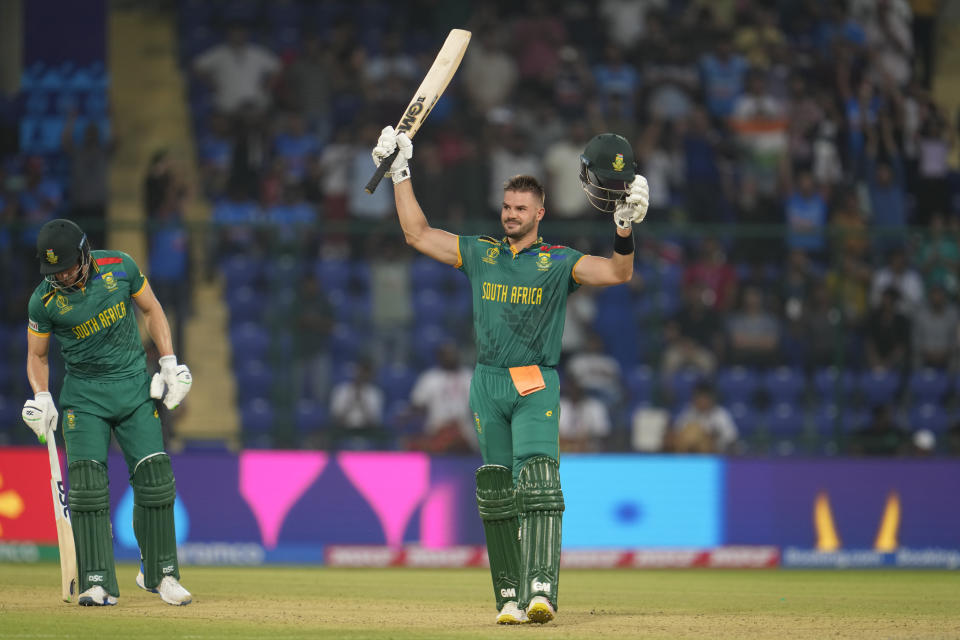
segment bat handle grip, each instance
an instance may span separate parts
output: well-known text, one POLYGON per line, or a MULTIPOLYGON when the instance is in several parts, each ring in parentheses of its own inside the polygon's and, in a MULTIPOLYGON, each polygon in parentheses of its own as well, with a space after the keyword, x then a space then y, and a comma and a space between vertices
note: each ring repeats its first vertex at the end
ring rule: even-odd
POLYGON ((382 179, 392 164, 399 151, 399 147, 392 153, 383 159, 371 178, 365 187, 366 193, 373 194, 382 179))

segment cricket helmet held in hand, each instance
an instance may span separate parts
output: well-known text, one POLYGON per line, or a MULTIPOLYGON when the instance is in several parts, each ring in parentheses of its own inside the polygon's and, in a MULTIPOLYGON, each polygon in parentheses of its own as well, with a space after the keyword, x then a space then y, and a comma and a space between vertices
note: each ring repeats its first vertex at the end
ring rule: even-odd
POLYGON ((617 203, 624 198, 631 182, 636 174, 636 163, 631 144, 622 136, 611 133, 604 133, 596 136, 589 141, 580 157, 580 177, 581 185, 591 205, 604 212, 613 212, 617 203))

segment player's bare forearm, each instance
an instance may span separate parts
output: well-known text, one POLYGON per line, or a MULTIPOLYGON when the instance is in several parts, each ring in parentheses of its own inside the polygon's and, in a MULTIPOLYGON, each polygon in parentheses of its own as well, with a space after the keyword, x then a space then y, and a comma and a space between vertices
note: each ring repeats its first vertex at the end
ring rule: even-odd
POLYGON ((147 331, 157 348, 160 357, 174 354, 171 330, 165 313, 148 282, 142 292, 134 298, 134 302, 143 314, 147 331))
POLYGON ((407 244, 424 254, 446 264, 456 265, 459 259, 458 244, 458 236, 440 229, 432 228, 429 224, 423 211, 416 199, 410 179, 394 185, 395 202, 399 220, 407 244))
POLYGON ((50 338, 32 335, 28 333, 28 337, 26 371, 29 383, 35 394, 40 392, 49 390, 49 367, 48 354, 50 338))
MULTIPOLYGON (((577 262, 573 272, 574 277, 582 284, 597 286, 609 286, 626 283, 632 278, 634 259, 634 253, 624 254, 614 252, 610 258, 591 255, 587 255, 577 262)), ((625 229, 617 228, 617 236, 626 237, 632 233, 632 229, 625 229)))

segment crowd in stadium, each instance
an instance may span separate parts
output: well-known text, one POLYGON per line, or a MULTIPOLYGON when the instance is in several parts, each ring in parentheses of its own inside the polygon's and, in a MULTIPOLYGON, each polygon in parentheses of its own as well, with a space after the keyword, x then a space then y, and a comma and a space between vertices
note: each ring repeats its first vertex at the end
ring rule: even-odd
MULTIPOLYGON (((189 90, 203 195, 212 205, 205 275, 225 278, 237 381, 274 388, 240 408, 251 443, 277 444, 277 425, 285 423, 301 446, 407 447, 439 452, 470 452, 474 441, 466 394, 472 360, 469 291, 458 273, 417 258, 399 239, 390 186, 369 195, 362 190, 373 168, 369 153, 382 125, 395 124, 449 27, 468 27, 474 36, 456 79, 416 138, 416 194, 433 225, 460 233, 497 233, 503 179, 523 173, 540 177, 547 187, 545 234, 584 251, 609 252, 608 223, 591 212, 580 189, 578 156, 593 133, 612 130, 631 140, 651 191, 651 211, 640 228, 635 281, 606 292, 581 291, 571 298, 564 339, 562 437, 565 450, 857 453, 887 455, 960 454, 959 399, 960 181, 954 164, 958 119, 933 102, 936 2, 896 0, 601 0, 597 2, 335 2, 183 0, 179 5, 180 62, 189 90), (612 348, 628 333, 635 349, 612 348)), ((43 158, 10 152, 0 170, 0 219, 35 227, 56 214, 96 218, 80 188, 81 152, 108 157, 109 140, 89 147, 74 142, 62 148, 76 170, 45 175, 43 158)), ((189 309, 189 288, 174 286, 187 276, 186 228, 178 219, 185 191, 161 151, 147 169, 145 204, 154 222, 150 277, 162 302, 189 309)), ((34 278, 13 266, 6 290, 28 295, 34 278)), ((15 327, 25 306, 5 305, 2 321, 15 327)), ((0 250, 30 246, 8 233, 0 235, 0 250)))

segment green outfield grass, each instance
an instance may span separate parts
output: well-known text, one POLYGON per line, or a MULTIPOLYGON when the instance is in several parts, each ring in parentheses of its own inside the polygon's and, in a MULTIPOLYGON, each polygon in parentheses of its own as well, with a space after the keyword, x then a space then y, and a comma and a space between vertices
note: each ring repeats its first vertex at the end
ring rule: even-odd
POLYGON ((485 570, 343 569, 311 568, 183 568, 183 582, 194 594, 193 605, 172 608, 134 586, 135 566, 120 567, 121 598, 118 607, 83 608, 59 602, 59 566, 50 563, 32 565, 0 564, 0 638, 228 638, 232 640, 300 638, 489 638, 494 637, 591 638, 960 638, 960 572, 902 571, 565 570, 561 576, 559 618, 546 626, 496 627, 489 577, 485 570))

